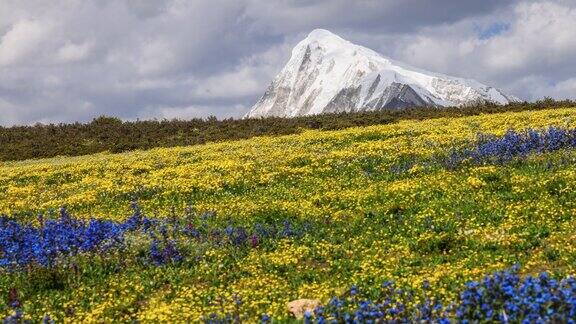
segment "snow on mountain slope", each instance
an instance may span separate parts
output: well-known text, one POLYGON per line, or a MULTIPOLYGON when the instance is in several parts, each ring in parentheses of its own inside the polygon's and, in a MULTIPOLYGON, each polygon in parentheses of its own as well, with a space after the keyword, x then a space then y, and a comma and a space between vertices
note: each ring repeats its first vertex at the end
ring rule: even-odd
POLYGON ((457 78, 413 68, 385 57, 370 49, 353 44, 326 30, 317 29, 312 32, 292 50, 291 58, 287 64, 273 81, 259 101, 253 107, 246 117, 275 116, 290 117, 331 112, 397 109, 415 106, 462 106, 482 102, 504 104, 519 100, 497 89, 472 80, 457 78))

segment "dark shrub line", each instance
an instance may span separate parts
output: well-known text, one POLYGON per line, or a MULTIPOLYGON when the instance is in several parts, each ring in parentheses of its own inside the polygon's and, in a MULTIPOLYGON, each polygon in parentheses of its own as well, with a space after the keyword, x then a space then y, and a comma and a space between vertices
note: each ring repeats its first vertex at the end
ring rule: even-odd
POLYGON ((0 160, 5 161, 60 156, 73 156, 91 154, 104 151, 117 152, 158 147, 185 146, 227 140, 243 139, 265 135, 282 135, 299 133, 304 129, 334 130, 357 126, 365 126, 390 123, 404 119, 420 119, 469 116, 490 113, 575 107, 576 103, 572 101, 556 101, 547 99, 532 103, 514 103, 504 106, 492 105, 488 104, 469 107, 427 108, 417 107, 403 110, 328 114, 290 118, 232 119, 218 120, 213 117, 207 119, 146 121, 124 122, 116 118, 106 117, 95 118, 91 123, 57 124, 28 126, 0 127, 0 160))

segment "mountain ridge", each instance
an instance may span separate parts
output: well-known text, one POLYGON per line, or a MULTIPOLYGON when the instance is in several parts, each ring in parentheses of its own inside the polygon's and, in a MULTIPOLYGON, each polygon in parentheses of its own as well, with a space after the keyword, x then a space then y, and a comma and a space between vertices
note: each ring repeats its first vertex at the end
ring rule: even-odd
POLYGON ((264 94, 248 113, 246 117, 263 117, 270 116, 291 117, 332 112, 347 112, 392 109, 401 109, 414 106, 427 106, 431 107, 472 105, 484 102, 504 104, 520 100, 498 89, 471 79, 459 78, 415 68, 391 59, 368 48, 354 44, 324 29, 315 29, 293 48, 290 60, 272 82, 264 94))

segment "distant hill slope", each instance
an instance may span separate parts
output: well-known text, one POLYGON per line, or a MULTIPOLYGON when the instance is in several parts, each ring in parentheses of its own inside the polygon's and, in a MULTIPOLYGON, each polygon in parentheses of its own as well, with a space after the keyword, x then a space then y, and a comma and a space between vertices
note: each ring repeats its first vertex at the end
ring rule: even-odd
POLYGON ((403 119, 421 119, 443 117, 474 115, 487 113, 568 107, 576 107, 576 101, 556 101, 547 99, 533 103, 514 103, 502 106, 490 104, 459 108, 458 107, 433 109, 423 108, 411 108, 400 111, 392 110, 369 112, 326 114, 288 118, 277 117, 217 120, 216 118, 201 119, 122 122, 118 119, 106 117, 98 118, 87 124, 78 123, 70 124, 0 127, 0 161, 6 161, 61 156, 76 156, 106 151, 117 152, 158 147, 168 147, 192 145, 218 141, 250 138, 256 136, 294 134, 306 129, 341 129, 354 126, 362 126, 391 123, 403 119))

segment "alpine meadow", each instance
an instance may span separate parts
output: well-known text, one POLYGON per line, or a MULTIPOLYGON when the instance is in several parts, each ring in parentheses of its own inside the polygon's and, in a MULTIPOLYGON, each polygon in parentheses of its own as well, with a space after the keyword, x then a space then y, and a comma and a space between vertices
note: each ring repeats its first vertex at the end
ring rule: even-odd
POLYGON ((574 316, 576 249, 576 108, 487 114, 467 117, 430 119, 331 131, 308 130, 296 135, 264 137, 186 147, 164 148, 116 154, 109 153, 3 163, 0 170, 1 211, 6 215, 0 222, 2 275, 0 292, 20 307, 22 315, 14 315, 11 306, 3 306, 4 315, 35 319, 46 317, 58 321, 232 321, 289 320, 285 303, 300 298, 319 299, 326 309, 306 314, 310 321, 320 319, 380 318, 386 320, 435 320, 520 318, 526 314, 567 320, 574 316))
POLYGON ((0 0, 0 324, 108 323, 305 324, 503 323, 507 324, 576 323, 576 28, 576 3, 572 0, 408 0, 193 0, 0 0))

